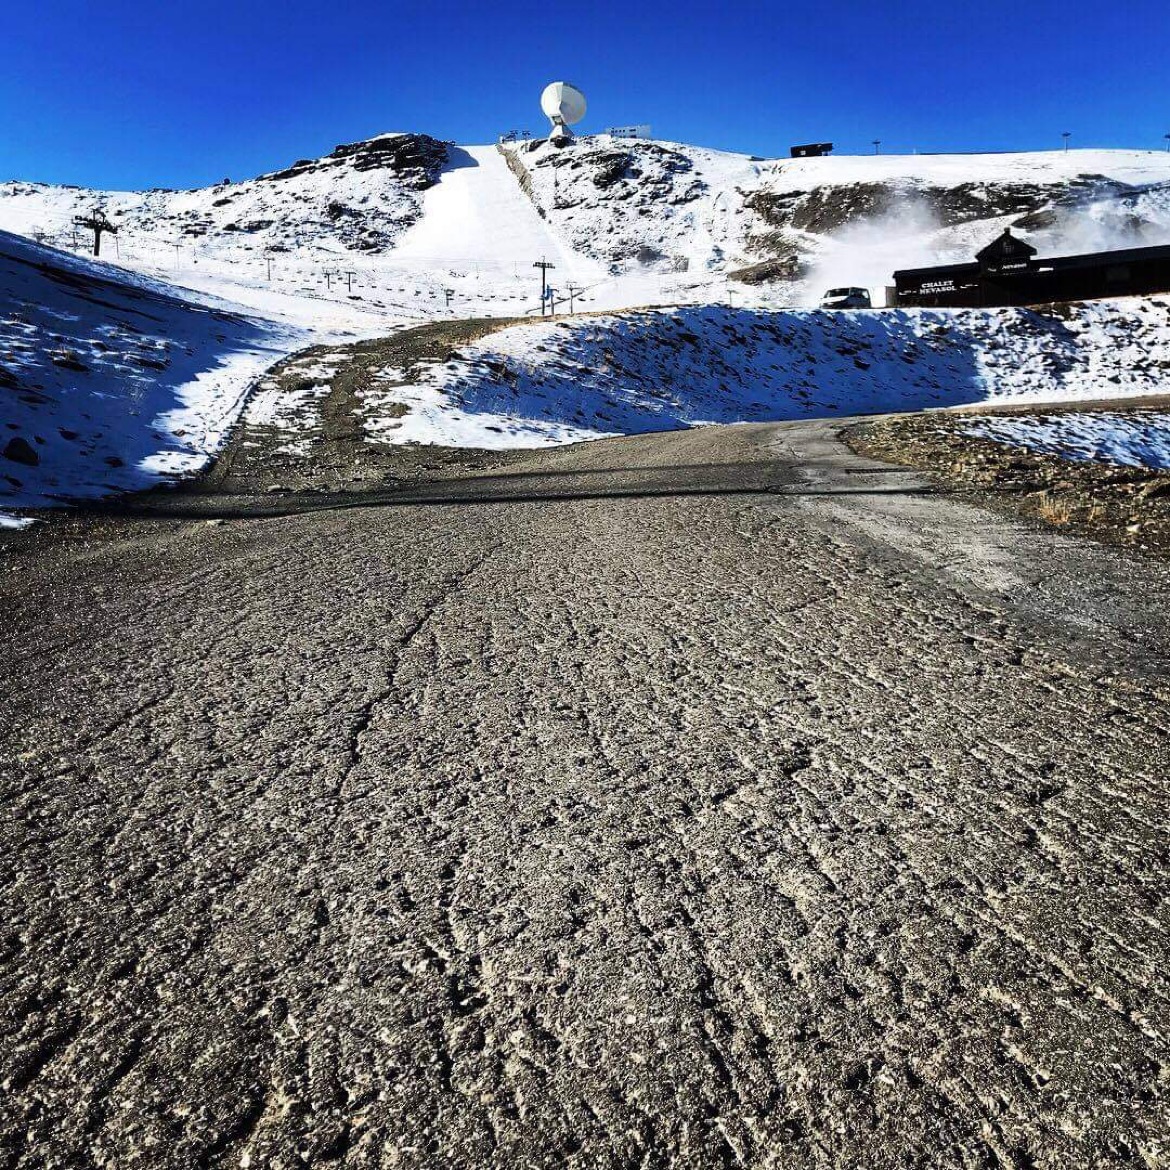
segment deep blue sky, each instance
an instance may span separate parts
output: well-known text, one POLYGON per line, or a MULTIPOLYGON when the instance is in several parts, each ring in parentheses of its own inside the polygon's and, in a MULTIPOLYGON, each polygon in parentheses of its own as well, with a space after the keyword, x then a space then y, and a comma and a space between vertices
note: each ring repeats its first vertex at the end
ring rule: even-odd
POLYGON ((486 142, 511 126, 543 131, 537 96, 546 81, 563 77, 581 84, 591 103, 584 130, 648 121, 658 136, 766 155, 783 153, 791 142, 829 139, 844 152, 866 152, 876 136, 890 152, 1051 148, 1068 129, 1074 146, 1164 147, 1170 127, 1170 0, 778 0, 774 3, 635 0, 540 5, 488 0, 279 0, 44 0, 7 6, 0 23, 0 179, 16 177, 107 187, 186 186, 243 178, 384 130, 418 130, 465 143, 486 142))

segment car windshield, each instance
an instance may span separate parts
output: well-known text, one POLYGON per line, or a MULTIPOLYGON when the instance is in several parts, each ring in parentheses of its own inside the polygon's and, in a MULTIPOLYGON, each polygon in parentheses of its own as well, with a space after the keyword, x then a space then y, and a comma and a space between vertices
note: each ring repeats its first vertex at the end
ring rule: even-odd
POLYGON ((846 288, 840 288, 836 289, 831 289, 824 295, 827 297, 844 297, 850 294, 851 290, 846 288))

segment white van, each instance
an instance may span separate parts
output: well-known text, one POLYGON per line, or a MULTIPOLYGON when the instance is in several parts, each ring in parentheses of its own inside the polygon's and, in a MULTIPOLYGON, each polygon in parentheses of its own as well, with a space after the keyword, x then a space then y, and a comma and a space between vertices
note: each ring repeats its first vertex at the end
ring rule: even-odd
POLYGON ((867 309, 872 308, 871 297, 868 289, 859 287, 829 289, 820 301, 820 309, 867 309))

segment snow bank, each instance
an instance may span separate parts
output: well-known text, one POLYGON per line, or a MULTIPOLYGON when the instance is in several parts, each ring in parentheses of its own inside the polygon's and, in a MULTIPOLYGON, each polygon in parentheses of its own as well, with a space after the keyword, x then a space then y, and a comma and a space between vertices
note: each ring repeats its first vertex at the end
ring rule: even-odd
POLYGON ((388 389, 383 402, 409 411, 379 434, 380 441, 530 447, 604 436, 744 421, 770 421, 931 408, 974 403, 1117 398, 1170 391, 1170 309, 1164 301, 1135 298, 1067 307, 1059 313, 1017 309, 844 312, 794 311, 770 313, 710 306, 617 314, 506 328, 462 349, 458 357, 431 371, 420 385, 388 389), (473 439, 487 432, 490 445, 473 439))
POLYGON ((963 433, 1035 452, 1080 462, 1104 462, 1136 467, 1170 469, 1170 414, 1153 411, 1139 411, 1130 413, 1100 412, 1086 413, 1074 412, 1051 415, 976 418, 959 428, 963 433))
POLYGON ((84 261, 0 232, 0 507, 45 507, 65 501, 139 489, 199 470, 219 447, 237 416, 251 381, 278 358, 303 343, 297 331, 242 317, 218 303, 196 304, 163 285, 103 264, 84 261))

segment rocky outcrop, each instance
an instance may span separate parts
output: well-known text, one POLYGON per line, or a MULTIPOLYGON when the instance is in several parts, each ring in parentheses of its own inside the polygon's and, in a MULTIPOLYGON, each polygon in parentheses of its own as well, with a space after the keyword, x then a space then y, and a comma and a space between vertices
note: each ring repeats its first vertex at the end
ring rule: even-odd
POLYGON ((520 187, 524 193, 533 204, 537 212, 542 218, 546 218, 546 211, 540 204, 533 186, 531 174, 518 157, 515 148, 511 149, 499 142, 497 149, 504 159, 509 169, 515 177, 520 187))
POLYGON ((693 161, 683 153, 657 143, 640 141, 623 148, 578 141, 568 149, 549 150, 538 155, 532 165, 538 171, 551 169, 557 174, 558 208, 570 208, 579 204, 595 204, 599 193, 607 199, 661 200, 674 205, 686 203, 698 198, 706 188, 702 180, 695 175, 693 161))
POLYGON ((923 213, 942 228, 1009 215, 1022 217, 1016 221, 1022 229, 1045 223, 1049 208, 1080 206, 1089 201, 1121 198, 1131 191, 1126 185, 1099 175, 1082 175, 1066 184, 1050 185, 1031 183, 965 183, 944 187, 910 181, 857 183, 817 187, 811 190, 774 192, 765 188, 746 194, 743 204, 770 228, 829 234, 851 224, 907 213, 923 213))
POLYGON ((283 170, 260 176, 264 181, 278 181, 312 173, 345 167, 360 172, 389 169, 406 189, 421 191, 433 186, 438 180, 439 173, 448 160, 449 149, 447 144, 424 134, 391 134, 336 147, 330 154, 315 160, 301 160, 283 170))
POLYGON ((727 272, 727 278, 744 284, 755 285, 777 282, 792 282, 802 280, 807 273, 807 267, 797 255, 787 255, 770 258, 759 263, 727 272))

